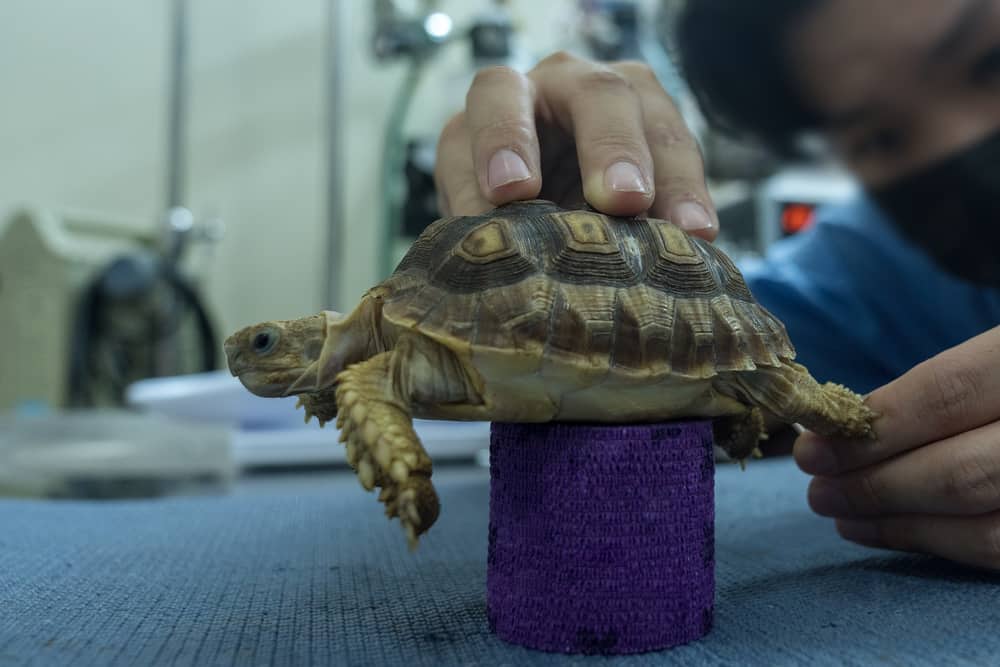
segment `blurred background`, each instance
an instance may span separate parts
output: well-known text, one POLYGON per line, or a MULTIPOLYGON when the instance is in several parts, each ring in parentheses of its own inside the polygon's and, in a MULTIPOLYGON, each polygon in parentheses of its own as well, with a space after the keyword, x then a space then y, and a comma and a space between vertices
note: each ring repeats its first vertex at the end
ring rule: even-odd
MULTIPOLYGON (((335 433, 304 426, 288 401, 255 399, 222 369, 221 340, 238 327, 262 320, 300 317, 327 308, 349 311, 366 289, 388 274, 418 232, 438 216, 432 176, 436 135, 459 107, 477 68, 497 63, 526 70, 560 48, 595 59, 645 59, 680 105, 706 154, 712 192, 722 219, 721 247, 739 260, 759 255, 775 240, 808 227, 815 204, 849 196, 852 184, 826 164, 784 164, 757 148, 709 133, 671 59, 670 24, 680 0, 569 0, 301 0, 297 2, 156 0, 91 0, 85 3, 6 0, 1 4, 0 81, 4 94, 0 143, 0 318, 8 335, 0 351, 0 493, 40 496, 118 497, 226 485, 243 469, 342 464, 335 433)), ((488 444, 487 424, 422 423, 418 429, 434 458, 470 461, 488 444)))

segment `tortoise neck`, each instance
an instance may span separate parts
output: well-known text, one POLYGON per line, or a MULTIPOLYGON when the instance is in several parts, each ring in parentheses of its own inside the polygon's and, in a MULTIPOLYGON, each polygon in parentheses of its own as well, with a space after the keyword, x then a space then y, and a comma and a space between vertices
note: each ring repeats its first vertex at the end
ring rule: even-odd
POLYGON ((382 315, 383 301, 383 295, 378 291, 374 290, 368 293, 360 306, 363 310, 363 316, 359 319, 366 330, 364 356, 369 358, 393 348, 398 337, 398 333, 395 327, 387 323, 382 315))
POLYGON ((374 326, 370 344, 370 348, 369 352, 371 356, 393 349, 396 345, 399 336, 399 332, 397 327, 387 322, 380 316, 379 316, 374 326))

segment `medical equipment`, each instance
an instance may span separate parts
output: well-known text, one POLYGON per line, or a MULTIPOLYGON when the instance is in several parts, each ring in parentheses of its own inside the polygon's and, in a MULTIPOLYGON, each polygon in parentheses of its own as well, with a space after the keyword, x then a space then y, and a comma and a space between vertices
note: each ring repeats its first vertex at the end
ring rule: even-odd
POLYGON ((791 165, 764 179, 756 190, 756 224, 758 249, 762 252, 777 240, 803 231, 813 224, 815 209, 820 205, 844 202, 858 193, 858 184, 842 171, 826 164, 791 165))
POLYGON ((390 103, 382 149, 380 179, 382 183, 381 212, 380 219, 382 230, 378 260, 380 275, 390 273, 396 259, 396 240, 402 230, 403 209, 407 208, 405 186, 402 179, 407 168, 409 146, 404 134, 404 126, 412 101, 425 70, 427 62, 452 33, 452 19, 446 14, 432 10, 431 3, 423 3, 420 12, 406 14, 394 0, 378 0, 374 5, 375 27, 372 38, 373 54, 378 62, 406 60, 407 66, 402 80, 390 103))
POLYGON ((0 347, 0 368, 4 377, 0 385, 0 410, 122 404, 124 386, 143 377, 214 369, 217 343, 209 314, 190 271, 181 266, 190 241, 215 241, 222 232, 218 221, 195 221, 185 209, 173 209, 158 227, 80 214, 57 214, 48 210, 26 208, 14 213, 0 229, 0 321, 8 324, 5 344, 0 347))

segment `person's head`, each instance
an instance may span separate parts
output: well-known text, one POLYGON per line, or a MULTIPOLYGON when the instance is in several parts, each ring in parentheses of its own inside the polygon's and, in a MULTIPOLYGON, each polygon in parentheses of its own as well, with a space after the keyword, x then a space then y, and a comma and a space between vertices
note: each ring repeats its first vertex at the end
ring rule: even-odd
POLYGON ((801 131, 816 130, 825 137, 845 164, 867 185, 878 187, 988 135, 1000 126, 1000 0, 764 0, 752 3, 727 0, 690 0, 676 25, 682 64, 692 88, 709 118, 727 127, 753 134, 773 147, 788 149, 801 131))
POLYGON ((996 249, 1000 242, 1000 0, 763 0, 754 3, 729 0, 689 0, 675 26, 683 71, 706 116, 715 126, 756 137, 782 153, 793 153, 797 138, 807 132, 817 133, 890 215, 902 231, 931 254, 942 266, 967 279, 1000 286, 1000 266, 996 249))

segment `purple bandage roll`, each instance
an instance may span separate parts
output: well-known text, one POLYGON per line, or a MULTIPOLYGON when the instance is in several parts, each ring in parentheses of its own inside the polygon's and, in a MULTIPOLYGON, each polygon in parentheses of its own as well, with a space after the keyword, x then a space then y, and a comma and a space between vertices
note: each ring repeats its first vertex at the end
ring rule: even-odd
POLYGON ((710 420, 637 425, 521 424, 493 423, 491 434, 491 482, 487 593, 487 612, 491 630, 505 641, 536 649, 563 653, 614 654, 646 652, 689 642, 705 635, 712 626, 714 593, 714 461, 710 420))

